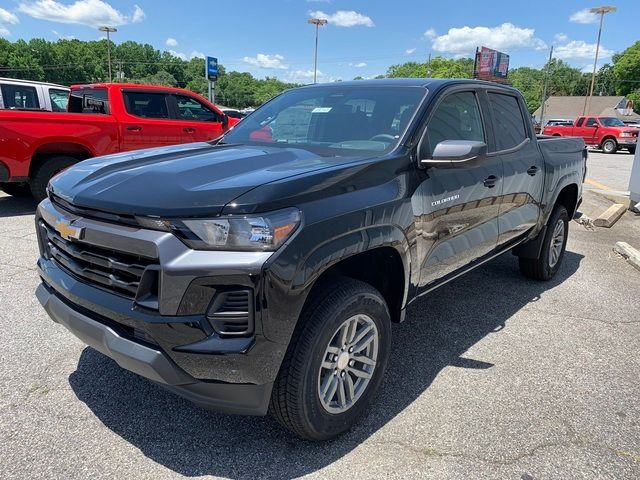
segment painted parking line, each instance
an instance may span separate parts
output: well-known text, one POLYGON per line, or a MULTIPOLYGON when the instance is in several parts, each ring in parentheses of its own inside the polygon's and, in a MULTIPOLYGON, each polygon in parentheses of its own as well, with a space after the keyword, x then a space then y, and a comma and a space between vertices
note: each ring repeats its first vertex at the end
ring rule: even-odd
POLYGON ((604 190, 612 190, 612 188, 595 180, 588 178, 584 180, 584 183, 588 184, 597 188, 604 190))

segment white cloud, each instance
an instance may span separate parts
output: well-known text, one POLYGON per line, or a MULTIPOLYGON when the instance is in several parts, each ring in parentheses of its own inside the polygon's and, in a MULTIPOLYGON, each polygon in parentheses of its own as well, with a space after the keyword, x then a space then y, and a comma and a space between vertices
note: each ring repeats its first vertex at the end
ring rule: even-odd
POLYGON ((307 3, 332 3, 332 0, 306 0, 307 3))
POLYGON ((589 8, 587 8, 576 12, 571 15, 569 20, 574 23, 587 24, 595 23, 599 20, 597 14, 591 13, 589 8))
POLYGON ((4 37, 12 35, 11 34, 7 27, 6 29, 6 24, 16 24, 20 22, 16 15, 0 7, 0 36, 4 37))
POLYGON ((426 31, 425 30, 424 36, 429 39, 433 39, 437 37, 437 32, 432 28, 431 28, 426 31))
POLYGON ((68 40, 72 40, 76 38, 75 36, 71 35, 66 35, 62 34, 55 30, 51 30, 54 35, 61 39, 68 40))
POLYGON ((405 55, 411 55, 416 52, 417 49, 415 48, 409 48, 404 51, 405 55))
POLYGON ((563 43, 567 41, 569 39, 567 35, 563 33, 559 33, 554 36, 554 43, 558 44, 559 43, 563 43))
POLYGON ((187 55, 185 53, 179 52, 172 50, 168 50, 168 51, 170 54, 183 60, 185 60, 187 59, 187 55))
POLYGON ((143 21, 146 17, 146 15, 140 6, 139 8, 138 4, 134 5, 134 11, 131 18, 131 22, 134 23, 139 23, 143 21))
POLYGON ((359 62, 357 63, 349 63, 349 67, 350 66, 357 68, 363 68, 367 66, 367 63, 363 62, 359 62))
POLYGON ((354 11, 345 11, 341 10, 332 14, 328 14, 324 12, 320 11, 309 12, 310 17, 324 19, 328 20, 329 24, 334 26, 343 27, 363 26, 370 27, 376 26, 370 17, 354 11))
MULTIPOLYGON (((587 43, 581 40, 572 40, 565 44, 554 47, 554 56, 560 59, 566 60, 567 59, 592 59, 595 57, 596 45, 595 43, 587 43)), ((601 45, 599 52, 599 58, 608 58, 613 55, 614 51, 606 48, 601 45)))
POLYGON ((174 47, 178 45, 178 41, 175 39, 171 37, 170 37, 166 39, 165 43, 167 46, 174 47))
POLYGON ((192 51, 190 55, 190 59, 195 58, 205 58, 205 54, 199 51, 194 51, 196 50, 192 51))
POLYGON ((251 57, 245 56, 243 59, 244 62, 249 64, 260 68, 277 69, 289 69, 288 65, 283 64, 284 57, 278 54, 274 54, 274 55, 258 53, 255 57, 251 57))
POLYGON ((452 28, 445 34, 433 38, 432 49, 439 52, 463 56, 473 54, 477 46, 484 46, 502 51, 521 48, 533 48, 537 50, 545 49, 546 45, 543 41, 535 36, 535 29, 521 28, 509 23, 504 23, 495 27, 486 27, 482 26, 474 27, 465 26, 458 28, 452 28))
MULTIPOLYGON (((314 73, 312 69, 307 70, 297 70, 288 72, 285 78, 285 80, 289 82, 306 84, 307 83, 311 83, 313 80, 314 73)), ((338 77, 333 77, 319 70, 317 72, 317 82, 322 83, 338 81, 343 80, 338 77)))
POLYGON ((122 13, 103 0, 77 0, 69 5, 53 0, 37 0, 18 4, 18 11, 35 18, 61 23, 76 24, 81 24, 96 27, 105 25, 110 26, 117 26, 129 23, 139 23, 145 18, 144 12, 138 5, 134 5, 134 10, 131 16, 122 13))

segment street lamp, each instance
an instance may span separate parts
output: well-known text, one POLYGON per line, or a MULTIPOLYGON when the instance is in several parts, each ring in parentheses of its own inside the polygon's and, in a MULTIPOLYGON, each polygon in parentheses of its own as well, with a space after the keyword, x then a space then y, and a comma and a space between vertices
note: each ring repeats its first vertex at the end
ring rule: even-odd
POLYGON ((313 83, 316 84, 317 72, 317 67, 318 45, 318 39, 319 27, 327 24, 328 22, 326 19, 312 18, 308 19, 308 23, 316 26, 315 44, 314 67, 314 72, 313 83))
POLYGON ((583 116, 588 114, 590 109, 591 99, 593 92, 595 80, 601 35, 604 15, 608 13, 612 13, 616 11, 616 7, 612 6, 602 6, 589 9, 591 13, 600 15, 599 29, 598 33, 595 57, 592 74, 589 93, 585 101, 585 105, 583 111, 583 116))
POLYGON ((99 31, 106 32, 107 38, 108 63, 108 70, 109 82, 113 81, 112 80, 111 58, 110 49, 110 33, 117 32, 117 31, 116 27, 103 26, 99 27, 99 31))

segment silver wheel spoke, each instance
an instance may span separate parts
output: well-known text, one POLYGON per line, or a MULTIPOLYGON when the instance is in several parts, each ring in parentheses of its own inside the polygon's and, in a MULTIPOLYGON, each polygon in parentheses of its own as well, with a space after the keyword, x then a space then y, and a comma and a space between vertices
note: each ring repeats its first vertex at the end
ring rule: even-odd
POLYGON ((346 389, 347 398, 349 402, 353 402, 353 400, 355 396, 355 390, 353 380, 350 374, 348 372, 345 377, 346 389))
POLYGON ((324 399, 327 404, 330 404, 334 397, 339 384, 340 383, 337 377, 338 376, 331 375, 330 377, 329 387, 327 391, 324 396, 324 399))
POLYGON ((352 367, 349 367, 349 371, 355 375, 356 376, 365 379, 370 379, 372 375, 369 372, 352 367))
POLYGON ((353 352, 356 353, 361 351, 365 349, 376 337, 376 332, 372 331, 371 331, 365 335, 353 348, 353 352))
POLYGON ((335 367, 333 362, 326 360, 322 362, 321 367, 321 368, 326 369, 333 370, 335 367))
POLYGON ((345 389, 345 384, 344 379, 340 379, 339 383, 338 392, 338 401, 340 405, 340 406, 345 407, 347 403, 347 401, 345 389))
POLYGON ((363 355, 355 355, 352 357, 354 361, 362 363, 366 365, 375 366, 376 362, 368 357, 363 355))
POLYGON ((351 340, 350 343, 352 345, 356 344, 366 335, 373 329, 373 325, 367 325, 365 328, 361 329, 361 330, 356 337, 351 340))

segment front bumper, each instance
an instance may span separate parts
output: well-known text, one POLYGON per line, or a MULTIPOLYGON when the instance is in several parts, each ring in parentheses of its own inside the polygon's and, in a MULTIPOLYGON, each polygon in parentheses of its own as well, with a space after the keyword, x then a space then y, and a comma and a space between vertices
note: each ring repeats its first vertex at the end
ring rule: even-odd
POLYGON ((637 138, 618 138, 617 140, 618 146, 624 148, 635 147, 637 144, 637 138))
POLYGON ((124 338, 113 328, 89 317, 73 308, 58 297, 51 288, 42 283, 36 290, 36 296, 53 321, 64 326, 86 344, 115 360, 121 367, 155 382, 201 406, 226 413, 249 415, 265 415, 268 408, 272 383, 259 385, 244 384, 242 385, 217 382, 208 382, 198 381, 183 370, 164 353, 149 346, 124 338))

